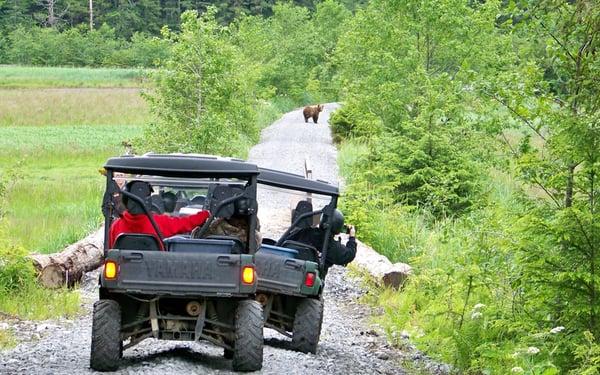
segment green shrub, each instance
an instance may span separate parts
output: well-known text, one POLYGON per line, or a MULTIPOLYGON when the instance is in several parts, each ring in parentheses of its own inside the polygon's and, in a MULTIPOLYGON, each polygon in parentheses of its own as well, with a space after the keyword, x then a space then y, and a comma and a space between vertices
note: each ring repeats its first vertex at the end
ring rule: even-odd
POLYGON ((353 130, 355 126, 352 119, 348 114, 346 107, 341 107, 332 114, 329 121, 333 138, 334 143, 341 143, 342 140, 350 138, 353 134, 353 130))
POLYGON ((196 152, 234 156, 244 156, 248 148, 258 140, 259 132, 256 122, 256 85, 251 67, 247 66, 238 48, 230 43, 228 29, 218 24, 215 19, 215 9, 211 10, 200 17, 194 12, 186 12, 182 17, 182 29, 180 34, 173 34, 165 29, 165 36, 173 43, 172 56, 161 65, 162 69, 156 73, 156 89, 146 96, 152 112, 156 115, 157 121, 146 128, 144 138, 140 140, 145 149, 166 152, 196 152))
POLYGON ((569 374, 576 375, 595 375, 600 374, 600 346, 596 341, 592 333, 587 330, 584 334, 584 339, 582 343, 576 346, 575 351, 575 357, 578 362, 577 367, 569 372, 569 374))
POLYGON ((29 287, 35 283, 35 272, 31 260, 26 259, 27 251, 22 248, 8 245, 5 240, 0 247, 0 294, 14 294, 29 287))

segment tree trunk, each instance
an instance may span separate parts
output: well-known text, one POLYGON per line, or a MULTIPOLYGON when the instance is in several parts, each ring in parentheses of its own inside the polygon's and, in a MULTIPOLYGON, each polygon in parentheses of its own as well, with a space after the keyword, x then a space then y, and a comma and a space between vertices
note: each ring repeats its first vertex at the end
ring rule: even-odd
POLYGON ((578 165, 574 164, 570 164, 568 167, 567 176, 567 182, 565 192, 565 207, 568 208, 572 206, 573 197, 574 179, 574 173, 575 167, 578 165))
MULTIPOLYGON (((365 244, 357 240, 357 251, 356 256, 352 264, 360 269, 368 272, 374 279, 378 285, 399 289, 411 273, 413 268, 404 263, 391 263, 388 258, 380 254, 365 244)), ((342 235, 342 242, 346 243, 347 239, 347 235, 342 235)))
POLYGON ((93 18, 93 0, 89 0, 89 25, 90 31, 93 31, 93 27, 94 23, 93 18))
POLYGON ((59 253, 51 254, 31 254, 30 257, 38 274, 38 281, 44 286, 48 288, 56 288, 64 286, 72 287, 81 281, 84 273, 98 268, 102 264, 103 258, 103 244, 104 232, 102 228, 78 242, 69 246, 59 253))

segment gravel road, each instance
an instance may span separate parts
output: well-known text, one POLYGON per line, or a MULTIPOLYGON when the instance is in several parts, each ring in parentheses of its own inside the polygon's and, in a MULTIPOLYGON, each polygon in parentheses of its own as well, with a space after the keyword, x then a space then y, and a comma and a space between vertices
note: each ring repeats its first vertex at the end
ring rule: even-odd
MULTIPOLYGON (((412 348, 404 352, 397 351, 387 344, 379 329, 369 323, 370 309, 357 301, 366 292, 361 289, 359 281, 348 276, 345 268, 333 267, 328 274, 325 292, 325 316, 320 344, 316 355, 298 353, 288 349, 288 339, 271 330, 265 331, 264 367, 258 374, 406 374, 400 365, 401 361, 413 360, 432 373, 439 374, 447 372, 445 366, 436 365, 412 348)), ((91 319, 91 307, 97 296, 97 274, 88 274, 81 290, 84 314, 77 319, 40 322, 31 322, 3 319, 0 323, 15 330, 21 343, 13 350, 0 353, 0 374, 77 374, 92 373, 89 366, 91 319)), ((261 166, 303 174, 305 157, 309 157, 314 169, 314 177, 334 182, 338 180, 335 148, 332 144, 327 121, 335 106, 329 103, 321 114, 319 124, 305 123, 300 109, 289 113, 262 132, 261 142, 250 151, 249 160, 261 166)), ((126 351, 118 374, 231 374, 231 361, 223 359, 222 349, 206 343, 193 343, 148 340, 126 351)), ((261 223, 265 229, 270 226, 270 233, 279 232, 281 228, 274 226, 271 214, 277 208, 288 208, 290 202, 276 193, 261 191, 259 199, 268 193, 272 206, 260 208, 261 223)))

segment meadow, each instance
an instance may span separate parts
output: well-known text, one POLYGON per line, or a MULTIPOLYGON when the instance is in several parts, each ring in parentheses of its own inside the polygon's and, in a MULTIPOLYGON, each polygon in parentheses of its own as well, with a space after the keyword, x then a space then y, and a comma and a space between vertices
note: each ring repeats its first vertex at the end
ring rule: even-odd
POLYGON ((0 126, 53 126, 76 125, 113 125, 117 124, 142 125, 147 121, 148 113, 146 104, 140 96, 140 89, 132 88, 48 88, 26 89, 0 89, 0 126))
POLYGON ((54 67, 35 67, 4 65, 0 65, 0 88, 49 88, 62 87, 75 88, 84 87, 88 88, 113 87, 127 87, 136 88, 142 86, 147 80, 148 70, 134 69, 108 68, 94 68, 54 67))
POLYGON ((35 68, 0 66, 0 87, 6 87, 6 82, 20 82, 25 88, 0 89, 0 170, 3 176, 10 176, 5 211, 5 223, 9 241, 30 251, 49 253, 55 252, 78 240, 99 226, 101 222, 100 204, 103 186, 102 176, 98 172, 108 157, 123 153, 121 142, 140 136, 143 123, 149 121, 148 109, 139 94, 141 88, 131 88, 141 73, 130 69, 35 68))

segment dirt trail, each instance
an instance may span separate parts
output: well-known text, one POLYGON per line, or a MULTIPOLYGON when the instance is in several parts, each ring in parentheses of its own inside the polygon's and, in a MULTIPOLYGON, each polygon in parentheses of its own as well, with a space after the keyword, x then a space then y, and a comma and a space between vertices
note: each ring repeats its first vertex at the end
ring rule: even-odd
MULTIPOLYGON (((357 302, 363 293, 358 280, 348 277, 345 268, 333 267, 328 274, 325 291, 325 314, 321 341, 316 355, 301 354, 288 349, 288 340, 274 331, 267 330, 263 370, 258 374, 406 374, 399 364, 402 359, 411 358, 418 360, 424 358, 414 350, 404 354, 390 348, 376 328, 369 325, 370 310, 357 302)), ((0 373, 15 374, 74 374, 91 373, 89 362, 91 319, 91 307, 97 296, 97 274, 89 274, 81 290, 84 313, 79 319, 43 322, 18 322, 15 326, 19 331, 20 340, 26 340, 13 350, 0 353, 0 373)), ((318 124, 305 123, 300 109, 289 113, 262 132, 261 142, 250 151, 249 160, 261 166, 302 174, 304 159, 309 156, 315 171, 314 178, 337 182, 336 148, 332 146, 327 120, 335 105, 331 104, 325 107, 318 124)), ((139 345, 124 352, 124 359, 117 374, 230 374, 231 362, 223 358, 222 349, 205 343, 200 344, 146 340, 139 345)), ((270 195, 271 207, 261 206, 259 212, 264 226, 269 227, 269 212, 275 209, 289 208, 289 201, 270 195)), ((272 231, 276 232, 280 229, 271 225, 272 231)))

